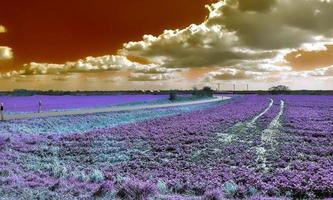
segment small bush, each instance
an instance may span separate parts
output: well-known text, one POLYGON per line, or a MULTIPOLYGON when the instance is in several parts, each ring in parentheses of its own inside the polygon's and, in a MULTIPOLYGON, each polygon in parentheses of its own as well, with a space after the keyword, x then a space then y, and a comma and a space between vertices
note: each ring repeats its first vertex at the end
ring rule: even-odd
POLYGON ((209 87, 204 87, 202 90, 203 96, 208 97, 212 97, 213 95, 213 90, 209 87))
POLYGON ((165 182, 164 182, 160 180, 156 183, 158 184, 156 185, 158 190, 161 194, 165 194, 169 193, 169 190, 165 182))
POLYGON ((49 200, 51 199, 58 200, 56 199, 60 200, 61 198, 58 194, 53 192, 47 191, 43 191, 39 193, 35 196, 36 199, 43 200, 49 200))
POLYGON ((101 184, 97 190, 97 192, 96 190, 93 194, 94 197, 102 197, 106 195, 107 193, 111 193, 113 189, 113 185, 112 182, 108 181, 104 182, 106 183, 101 184))
POLYGON ((269 88, 269 94, 274 94, 272 95, 277 94, 289 94, 290 92, 290 91, 289 87, 283 85, 280 85, 276 86, 269 88))
POLYGON ((252 196, 256 194, 257 193, 257 189, 254 187, 250 187, 248 190, 249 197, 250 196, 252 196))
POLYGON ((54 156, 58 156, 60 151, 60 148, 58 147, 54 146, 50 148, 49 149, 50 154, 54 156))
POLYGON ((7 143, 10 143, 10 138, 0 137, 0 148, 4 147, 7 143))
POLYGON ((223 198, 223 194, 222 196, 221 191, 217 190, 209 190, 211 191, 206 191, 203 197, 203 200, 222 200, 223 198))
POLYGON ((204 88, 200 90, 194 89, 192 93, 193 96, 196 97, 212 97, 214 92, 210 87, 204 87, 204 88))
POLYGON ((174 101, 177 100, 177 92, 176 91, 172 91, 169 95, 169 99, 170 101, 174 101))
POLYGON ((59 162, 60 161, 54 160, 52 164, 47 166, 47 167, 51 172, 52 176, 56 177, 57 178, 64 178, 68 176, 68 171, 66 167, 61 165, 59 162))
POLYGON ((227 181, 229 182, 224 183, 223 187, 223 191, 225 195, 227 198, 231 198, 235 197, 236 194, 238 189, 238 185, 232 181, 227 181))
POLYGON ((153 184, 148 183, 134 180, 130 181, 128 181, 121 185, 117 193, 117 196, 122 199, 125 200, 145 200, 155 195, 157 191, 153 184))
POLYGON ((8 169, 1 169, 0 167, 0 177, 9 177, 11 173, 8 169))
POLYGON ((102 172, 99 170, 94 170, 90 175, 90 181, 93 182, 97 183, 102 181, 104 180, 104 176, 103 172, 102 172))
POLYGON ((57 182, 48 188, 50 191, 54 191, 58 189, 60 186, 60 182, 59 181, 57 182))
POLYGON ((79 180, 79 181, 84 182, 89 180, 89 177, 82 171, 74 173, 73 172, 73 176, 79 180))

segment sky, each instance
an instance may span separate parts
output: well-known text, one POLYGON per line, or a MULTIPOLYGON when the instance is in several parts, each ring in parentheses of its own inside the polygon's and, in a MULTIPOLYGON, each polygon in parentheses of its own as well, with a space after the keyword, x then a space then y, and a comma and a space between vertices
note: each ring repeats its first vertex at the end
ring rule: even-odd
POLYGON ((34 0, 26 1, 12 0, 1 2, 0 13, 0 90, 26 89, 49 90, 112 90, 189 89, 195 87, 209 86, 216 88, 220 83, 222 89, 231 90, 235 84, 237 90, 251 89, 256 90, 265 90, 272 86, 282 84, 294 89, 333 90, 333 25, 330 20, 333 16, 333 1, 327 0, 157 0, 125 0, 121 1, 99 0, 62 0, 54 1, 34 0))

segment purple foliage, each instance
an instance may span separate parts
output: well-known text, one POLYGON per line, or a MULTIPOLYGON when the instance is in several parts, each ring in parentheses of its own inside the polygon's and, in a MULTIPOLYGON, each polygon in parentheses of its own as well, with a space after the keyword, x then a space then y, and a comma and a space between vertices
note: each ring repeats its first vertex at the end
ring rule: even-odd
POLYGON ((10 138, 8 137, 6 137, 0 136, 0 149, 10 142, 10 138))
POLYGON ((155 195, 157 191, 154 184, 146 182, 142 182, 138 180, 132 180, 130 181, 126 181, 120 185, 117 194, 118 197, 124 200, 145 200, 149 198, 150 197, 155 195))
POLYGON ((223 195, 220 190, 216 189, 214 190, 212 190, 206 191, 203 197, 203 200, 221 200, 223 199, 223 195))
POLYGON ((102 197, 106 195, 107 193, 111 193, 113 191, 114 187, 113 183, 111 181, 107 181, 103 183, 98 187, 98 188, 93 194, 94 197, 102 197))
POLYGON ((11 191, 21 188, 35 189, 52 187, 57 194, 68 194, 78 198, 101 196, 114 191, 122 198, 144 199, 151 195, 165 196, 165 199, 192 199, 186 197, 213 199, 220 199, 220 191, 224 191, 223 195, 238 199, 245 198, 255 194, 251 199, 283 199, 287 198, 304 199, 328 198, 333 196, 333 96, 254 96, 250 95, 234 99, 227 103, 212 108, 119 126, 113 128, 76 134, 47 136, 18 134, 11 137, 9 142, 5 137, 0 138, 0 177, 0 183, 11 191), (99 169, 103 174, 103 178, 96 182, 78 178, 78 174, 88 175, 99 169), (156 194, 155 186, 159 181, 164 183, 168 194, 156 194), (274 100, 273 106, 260 116, 267 107, 271 98, 274 100), (125 181, 118 181, 119 177, 124 177, 125 181), (257 115, 259 120, 253 122, 257 115), (58 176, 54 176, 55 171, 58 176))
POLYGON ((142 101, 146 101, 157 100, 167 98, 167 95, 125 95, 103 96, 41 96, 38 95, 34 96, 26 96, 22 97, 6 96, 0 96, 0 102, 3 102, 5 106, 5 111, 10 112, 36 112, 38 109, 38 103, 41 99, 42 105, 42 111, 57 110, 71 109, 86 108, 98 107, 105 106, 110 106, 130 103, 142 101))

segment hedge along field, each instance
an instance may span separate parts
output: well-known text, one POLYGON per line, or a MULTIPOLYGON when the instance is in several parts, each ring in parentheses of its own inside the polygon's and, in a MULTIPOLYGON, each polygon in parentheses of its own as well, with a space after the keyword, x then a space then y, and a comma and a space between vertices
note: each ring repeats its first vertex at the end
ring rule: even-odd
POLYGON ((333 136, 333 96, 257 96, 253 95, 234 99, 224 104, 191 112, 147 120, 89 132, 63 135, 59 134, 13 134, 9 137, 1 137, 0 142, 0 168, 0 197, 18 199, 18 197, 29 199, 37 198, 54 199, 200 199, 238 199, 245 198, 254 199, 273 198, 287 199, 298 198, 321 199, 333 196, 333 136))
POLYGON ((41 101, 42 103, 42 111, 49 111, 71 109, 90 108, 108 106, 112 106, 116 105, 147 101, 151 101, 163 99, 167 99, 169 97, 166 95, 130 95, 92 96, 56 96, 38 95, 33 96, 0 96, 0 102, 4 103, 6 112, 36 112, 38 109, 38 102, 41 101))

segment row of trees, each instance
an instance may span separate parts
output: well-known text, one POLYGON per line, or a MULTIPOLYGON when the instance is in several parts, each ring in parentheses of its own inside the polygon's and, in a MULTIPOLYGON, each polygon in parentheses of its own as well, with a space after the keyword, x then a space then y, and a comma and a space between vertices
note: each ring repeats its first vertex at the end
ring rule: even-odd
MULTIPOLYGON (((199 90, 196 88, 194 88, 192 92, 192 96, 198 98, 205 98, 212 97, 214 92, 210 87, 205 87, 200 90, 199 90)), ((178 99, 177 98, 178 91, 173 91, 171 92, 170 92, 169 96, 169 100, 173 101, 178 99)))
MULTIPOLYGON (((133 94, 151 94, 155 95, 164 94, 170 94, 170 99, 175 99, 177 95, 181 93, 184 94, 191 94, 195 97, 209 97, 213 95, 213 90, 209 87, 205 87, 199 90, 200 89, 195 88, 191 90, 163 90, 161 91, 157 90, 155 91, 151 90, 121 91, 55 91, 51 90, 47 91, 35 91, 31 90, 19 89, 13 91, 3 92, 0 91, 0 96, 21 96, 44 95, 58 95, 56 96, 65 95, 74 95, 78 96, 83 95, 83 96, 96 95, 110 95, 133 94)), ((323 91, 317 90, 290 90, 287 86, 281 85, 272 87, 268 90, 248 91, 222 91, 226 93, 245 94, 282 94, 313 95, 333 95, 333 90, 329 91, 327 90, 323 91)))
MULTIPOLYGON (((196 88, 193 89, 192 94, 195 97, 201 98, 212 97, 214 92, 210 87, 204 87, 203 89, 199 90, 196 88)), ((269 88, 268 93, 271 94, 288 94, 292 91, 289 88, 289 87, 283 85, 280 85, 276 86, 269 88)), ((173 101, 177 99, 177 91, 172 91, 169 96, 169 100, 173 101)))
POLYGON ((277 86, 276 86, 269 88, 269 93, 272 94, 289 94, 290 90, 289 87, 283 85, 279 85, 277 86))

